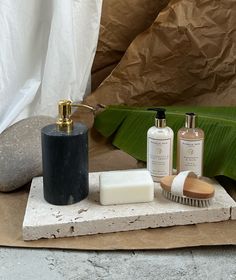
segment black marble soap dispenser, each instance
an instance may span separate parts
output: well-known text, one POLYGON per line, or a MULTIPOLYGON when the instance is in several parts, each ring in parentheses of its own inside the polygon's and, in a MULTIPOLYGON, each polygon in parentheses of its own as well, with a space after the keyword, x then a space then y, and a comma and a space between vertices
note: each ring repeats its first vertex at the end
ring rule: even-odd
POLYGON ((74 106, 70 100, 61 100, 58 105, 59 113, 59 117, 58 122, 47 126, 41 129, 42 151, 43 177, 43 191, 45 200, 50 203, 56 205, 69 205, 80 201, 87 197, 89 191, 88 174, 88 129, 83 123, 73 123, 71 117, 71 107, 74 106))

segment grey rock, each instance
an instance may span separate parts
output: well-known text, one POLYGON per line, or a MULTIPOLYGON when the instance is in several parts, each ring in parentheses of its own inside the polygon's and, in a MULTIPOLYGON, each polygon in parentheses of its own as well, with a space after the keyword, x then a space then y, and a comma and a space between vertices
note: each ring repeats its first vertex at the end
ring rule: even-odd
POLYGON ((25 119, 18 122, 6 129, 0 136, 0 191, 7 192, 17 189, 30 181, 34 177, 42 174, 41 144, 41 128, 51 123, 55 122, 55 118, 44 116, 38 116, 25 119))

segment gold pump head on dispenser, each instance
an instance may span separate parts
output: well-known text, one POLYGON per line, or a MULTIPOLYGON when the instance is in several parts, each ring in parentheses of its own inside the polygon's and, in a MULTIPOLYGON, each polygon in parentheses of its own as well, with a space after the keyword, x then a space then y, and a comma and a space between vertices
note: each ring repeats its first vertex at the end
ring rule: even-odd
POLYGON ((83 107, 88 109, 94 112, 95 110, 94 108, 88 105, 82 104, 73 104, 71 100, 60 100, 58 103, 58 110, 59 116, 57 122, 56 122, 58 130, 63 131, 69 132, 72 131, 73 127, 73 120, 71 119, 72 111, 72 107, 83 107))
POLYGON ((60 100, 58 103, 58 112, 59 116, 57 121, 56 124, 57 124, 57 128, 62 131, 66 131, 68 132, 72 130, 73 128, 73 121, 71 118, 71 106, 72 102, 69 100, 60 100))

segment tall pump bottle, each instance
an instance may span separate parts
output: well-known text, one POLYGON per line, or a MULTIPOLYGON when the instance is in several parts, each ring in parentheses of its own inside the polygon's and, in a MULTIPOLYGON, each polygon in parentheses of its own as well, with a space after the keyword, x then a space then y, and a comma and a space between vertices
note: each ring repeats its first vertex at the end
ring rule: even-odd
POLYGON ((179 172, 187 170, 190 170, 194 172, 199 176, 202 176, 203 170, 203 162, 204 140, 204 132, 201 128, 196 128, 196 115, 193 113, 185 113, 185 127, 181 128, 178 132, 177 137, 177 171, 179 172))
POLYGON ((156 111, 155 125, 148 130, 147 135, 147 168, 150 172, 154 181, 158 182, 162 177, 172 175, 173 157, 173 144, 174 134, 172 129, 166 125, 165 109, 162 108, 149 109, 156 111))
POLYGON ((57 123, 46 126, 41 130, 42 152, 43 176, 43 191, 45 200, 50 203, 56 205, 67 205, 75 203, 87 197, 89 189, 88 180, 88 129, 83 123, 73 123, 71 117, 71 106, 81 106, 90 107, 86 105, 75 105, 69 100, 61 100, 58 105, 59 113, 59 118, 57 123))

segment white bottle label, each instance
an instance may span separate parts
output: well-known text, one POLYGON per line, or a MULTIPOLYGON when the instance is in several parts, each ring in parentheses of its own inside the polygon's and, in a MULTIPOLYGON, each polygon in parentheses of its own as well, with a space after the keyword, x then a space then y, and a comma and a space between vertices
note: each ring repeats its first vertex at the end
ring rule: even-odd
POLYGON ((190 170, 194 172, 199 176, 202 176, 202 172, 203 152, 203 140, 180 140, 180 171, 190 170))
POLYGON ((170 138, 166 139, 158 139, 149 138, 148 141, 148 167, 147 167, 150 172, 152 176, 159 177, 167 176, 171 174, 172 174, 171 157, 171 152, 172 154, 171 147, 171 140, 170 138))

